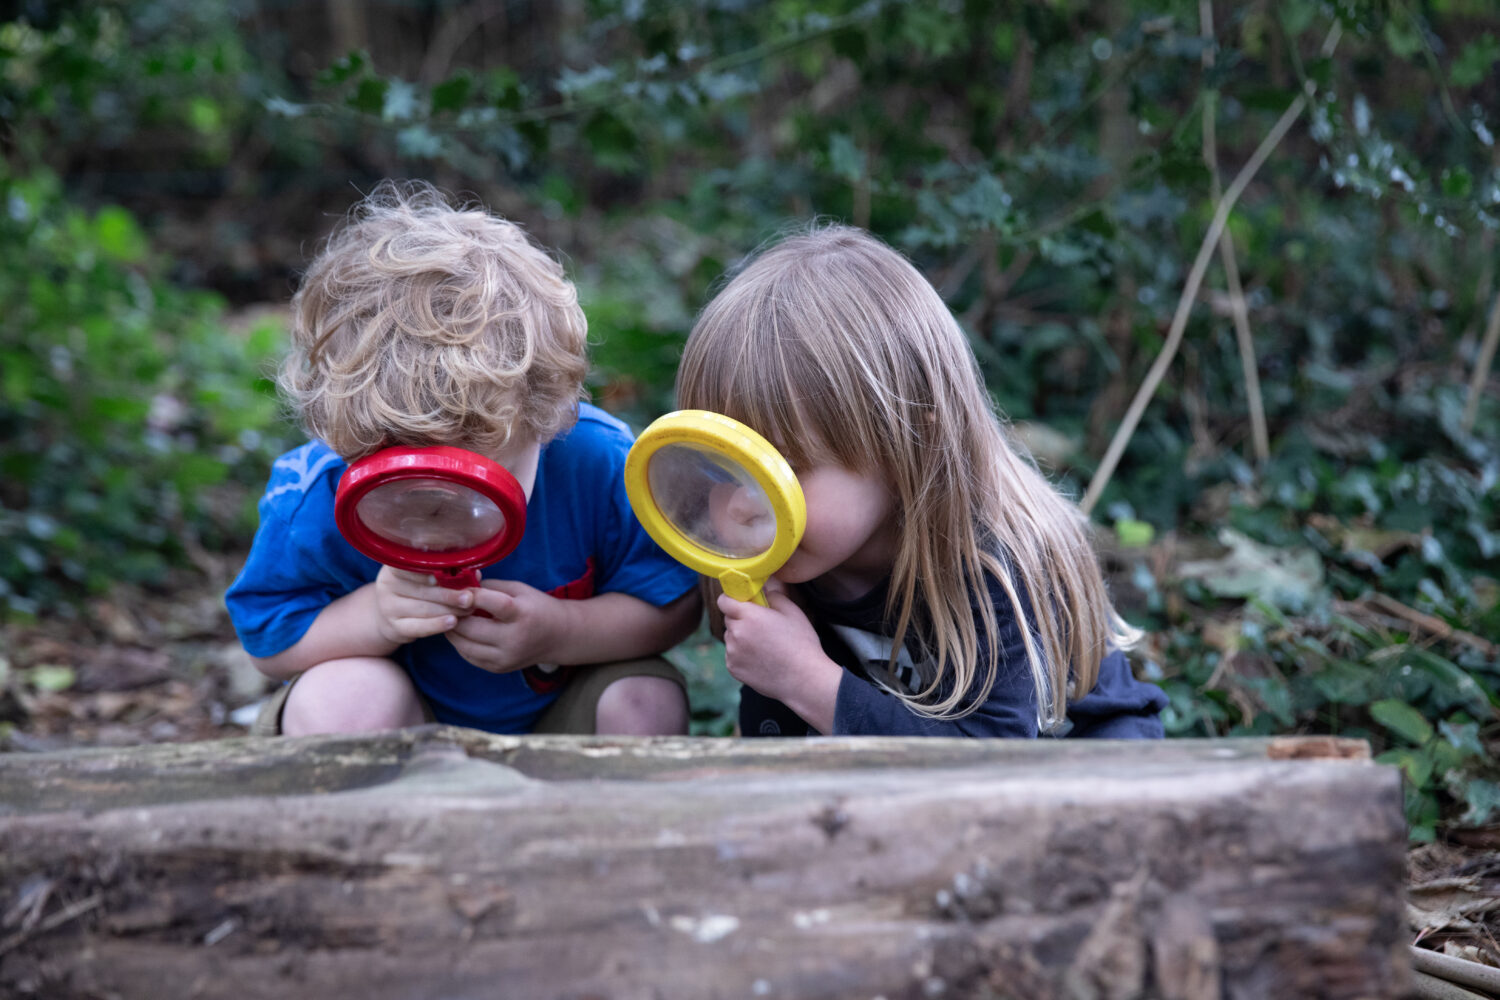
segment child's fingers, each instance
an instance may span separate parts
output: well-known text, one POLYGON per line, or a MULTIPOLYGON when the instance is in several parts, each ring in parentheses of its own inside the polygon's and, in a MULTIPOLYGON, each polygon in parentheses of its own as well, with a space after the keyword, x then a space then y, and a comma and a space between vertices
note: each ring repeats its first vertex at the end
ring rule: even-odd
POLYGON ((790 614, 794 613, 805 618, 803 611, 784 589, 784 587, 776 590, 766 589, 766 595, 771 609, 782 614, 790 614))
POLYGON ((471 594, 446 591, 439 592, 435 589, 414 595, 395 593, 384 605, 384 613, 392 620, 400 618, 428 618, 447 615, 467 616, 474 599, 471 594))
POLYGON ((454 628, 460 620, 454 614, 432 616, 407 616, 394 618, 391 623, 399 635, 412 639, 444 633, 454 628))
POLYGON ((750 607, 754 606, 752 602, 742 602, 726 594, 719 594, 716 601, 719 610, 727 621, 737 621, 742 619, 750 607))
POLYGON ((433 574, 400 569, 395 567, 385 566, 381 572, 393 581, 405 585, 409 588, 431 587, 436 585, 436 579, 433 574))
POLYGON ((445 610, 455 609, 465 613, 474 606, 475 599, 473 590, 452 590, 435 586, 430 588, 425 588, 413 593, 401 594, 402 597, 413 602, 445 610))
POLYGON ((472 592, 476 609, 486 612, 492 618, 501 623, 516 622, 520 615, 517 603, 513 597, 497 589, 485 587, 472 592))
MULTIPOLYGON (((758 613, 756 609, 764 610, 762 605, 753 601, 739 601, 726 594, 720 594, 717 598, 717 606, 727 620, 740 620, 748 616, 758 613)), ((775 590, 765 589, 763 592, 767 598, 771 610, 783 610, 787 607, 797 607, 783 590, 775 590)))
POLYGON ((470 589, 452 589, 439 586, 433 576, 390 569, 390 577, 386 582, 389 593, 405 601, 465 611, 474 605, 474 591, 470 589))
POLYGON ((475 666, 492 673, 507 673, 522 668, 529 664, 512 662, 501 649, 491 643, 465 635, 463 630, 466 626, 461 624, 459 628, 448 633, 448 639, 460 656, 475 666))

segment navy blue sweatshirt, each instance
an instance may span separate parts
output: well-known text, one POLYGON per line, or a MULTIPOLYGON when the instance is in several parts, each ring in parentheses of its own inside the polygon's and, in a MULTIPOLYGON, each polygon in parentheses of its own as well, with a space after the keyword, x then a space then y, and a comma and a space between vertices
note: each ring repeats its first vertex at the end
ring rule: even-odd
MULTIPOLYGON (((796 587, 799 600, 818 633, 825 654, 845 668, 836 700, 833 735, 867 735, 1034 738, 1038 735, 1036 693, 1019 626, 1010 601, 997 580, 990 579, 990 595, 998 627, 999 660, 996 680, 986 695, 973 691, 965 704, 980 701, 975 711, 960 718, 939 720, 917 714, 887 688, 917 689, 922 682, 921 645, 910 630, 895 676, 887 668, 893 623, 885 620, 886 585, 852 601, 834 601, 810 583, 796 587)), ((1164 734, 1159 714, 1168 701, 1158 686, 1135 679, 1124 653, 1115 649, 1103 657, 1094 689, 1068 705, 1067 720, 1060 735, 1099 738, 1161 738, 1164 734)), ((815 732, 787 706, 742 685, 739 718, 744 736, 806 736, 815 732)), ((987 663, 990 635, 979 635, 979 664, 987 663)))

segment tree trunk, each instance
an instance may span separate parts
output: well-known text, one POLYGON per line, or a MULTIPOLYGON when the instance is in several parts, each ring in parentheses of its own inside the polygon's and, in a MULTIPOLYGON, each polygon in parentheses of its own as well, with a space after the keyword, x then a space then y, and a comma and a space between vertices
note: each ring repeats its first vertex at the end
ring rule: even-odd
POLYGON ((1168 741, 1145 744, 882 739, 768 740, 505 737, 434 726, 364 737, 251 740, 0 757, 0 995, 41 997, 366 998, 974 997, 1171 998, 1399 997, 1411 980, 1403 926, 1405 832, 1398 771, 1370 762, 1363 742, 1327 740, 1168 741))

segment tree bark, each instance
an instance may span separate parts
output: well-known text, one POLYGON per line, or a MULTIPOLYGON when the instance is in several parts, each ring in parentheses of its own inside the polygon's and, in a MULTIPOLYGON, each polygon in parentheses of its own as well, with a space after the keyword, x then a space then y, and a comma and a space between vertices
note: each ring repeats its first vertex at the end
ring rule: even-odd
POLYGON ((1398 771, 1369 761, 1364 743, 1333 740, 1173 741, 1146 744, 873 739, 767 740, 504 737, 434 726, 378 735, 211 743, 0 757, 0 995, 27 997, 524 997, 914 997, 1212 998, 1399 997, 1412 976, 1403 927, 1405 830, 1398 771))

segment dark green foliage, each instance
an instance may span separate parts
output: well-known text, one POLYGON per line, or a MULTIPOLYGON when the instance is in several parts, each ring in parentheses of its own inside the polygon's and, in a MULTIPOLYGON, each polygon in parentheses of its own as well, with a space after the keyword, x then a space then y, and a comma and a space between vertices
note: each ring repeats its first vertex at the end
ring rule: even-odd
POLYGON ((158 582, 195 547, 219 549, 243 537, 251 522, 243 490, 263 475, 277 441, 276 404, 257 368, 280 340, 275 327, 262 327, 234 337, 225 332, 223 306, 215 296, 178 289, 160 280, 144 234, 126 211, 108 206, 91 213, 69 204, 51 174, 13 177, 0 168, 0 344, 0 605, 13 614, 57 613, 82 594, 98 592, 115 582, 158 582))
MULTIPOLYGON (((118 576, 158 572, 184 525, 244 541, 198 501, 203 483, 245 477, 279 427, 255 367, 275 344, 215 337, 216 308, 156 280, 147 236, 116 209, 74 207, 38 167, 69 175, 99 142, 127 152, 170 126, 191 163, 219 164, 250 135, 283 169, 330 157, 499 197, 537 226, 556 223, 592 324, 595 397, 639 425, 672 406, 672 373, 692 316, 743 255, 784 228, 821 216, 866 226, 907 253, 939 288, 967 330, 993 395, 1010 417, 1056 430, 1069 446, 1047 462, 1062 485, 1081 494, 1135 390, 1160 352, 1215 201, 1289 106, 1307 105, 1238 202, 1228 224, 1245 293, 1272 452, 1262 468, 1249 449, 1249 397, 1218 257, 1189 316, 1184 342, 1093 515, 1118 535, 1121 606, 1153 635, 1141 664, 1169 693, 1174 734, 1329 732, 1365 737, 1409 775, 1414 835, 1429 837, 1440 823, 1486 823, 1500 811, 1496 754, 1500 627, 1500 419, 1492 388, 1472 427, 1463 426, 1466 391, 1497 280, 1500 25, 1488 1, 1216 3, 1213 38, 1202 38, 1198 2, 771 0, 756 3, 589 0, 581 5, 503 5, 532 48, 482 54, 434 73, 363 51, 324 53, 295 79, 279 71, 296 39, 236 29, 268 5, 153 3, 31 6, 42 12, 0 27, 0 117, 29 123, 6 134, 7 187, 40 206, 2 219, 7 269, 0 274, 3 456, 1 576, 36 605, 118 576), (176 431, 151 437, 151 400, 162 395, 183 407, 176 431), (1172 545, 1199 537, 1223 543, 1190 557, 1172 545), (1204 161, 1204 122, 1215 131, 1214 170, 1204 161)), ((734 690, 707 639, 683 647, 703 733, 732 726, 734 690)), ((402 5, 440 25, 463 4, 402 5)))
POLYGON ((1172 697, 1168 728, 1181 735, 1256 734, 1310 731, 1365 737, 1408 774, 1413 837, 1430 838, 1447 802, 1461 808, 1463 822, 1479 825, 1500 815, 1493 750, 1496 706, 1500 706, 1500 663, 1493 644, 1500 631, 1500 602, 1495 580, 1500 544, 1500 452, 1492 421, 1477 436, 1459 427, 1460 396, 1452 387, 1416 383, 1381 407, 1382 417, 1402 421, 1402 431, 1381 436, 1344 427, 1342 435, 1289 433, 1265 473, 1233 493, 1224 522, 1276 553, 1301 552, 1320 572, 1306 590, 1277 588, 1279 570, 1241 564, 1240 570, 1262 574, 1249 603, 1233 595, 1229 561, 1213 564, 1213 572, 1160 584, 1146 572, 1135 579, 1147 596, 1144 624, 1160 637, 1152 656, 1171 667, 1159 681, 1172 697), (1428 619, 1426 625, 1373 595, 1385 595, 1428 619), (1467 637, 1441 632, 1452 625, 1467 631, 1467 637))

